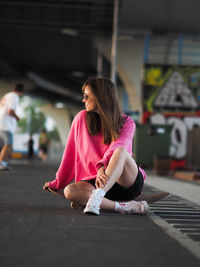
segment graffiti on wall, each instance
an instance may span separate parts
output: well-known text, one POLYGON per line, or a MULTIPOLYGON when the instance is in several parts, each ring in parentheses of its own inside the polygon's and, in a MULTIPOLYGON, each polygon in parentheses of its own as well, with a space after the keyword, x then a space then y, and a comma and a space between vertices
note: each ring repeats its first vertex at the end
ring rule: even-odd
POLYGON ((162 109, 171 110, 175 109, 184 110, 190 109, 189 110, 197 109, 198 108, 198 104, 195 98, 187 85, 184 81, 179 72, 176 71, 172 72, 172 73, 169 78, 163 86, 161 86, 159 94, 156 96, 154 102, 153 100, 153 105, 154 109, 162 109))
POLYGON ((173 124, 171 139, 170 155, 175 159, 182 159, 186 156, 187 150, 187 136, 188 130, 192 130, 195 127, 200 127, 200 68, 194 67, 154 66, 147 65, 145 68, 143 84, 144 108, 144 113, 143 122, 149 122, 152 124, 173 124))
POLYGON ((156 114, 151 114, 149 118, 150 119, 150 123, 154 124, 173 125, 171 137, 170 156, 177 159, 181 159, 185 157, 186 156, 187 138, 187 134, 188 130, 192 130, 196 126, 200 127, 200 117, 180 117, 170 116, 166 117, 161 113, 154 113, 156 114))

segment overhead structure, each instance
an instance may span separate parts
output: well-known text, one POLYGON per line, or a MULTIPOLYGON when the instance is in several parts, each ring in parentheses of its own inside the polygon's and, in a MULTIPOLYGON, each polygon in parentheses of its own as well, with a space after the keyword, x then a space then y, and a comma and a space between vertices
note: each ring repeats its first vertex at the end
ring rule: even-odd
POLYGON ((72 105, 78 105, 81 94, 81 85, 88 77, 100 75, 116 80, 117 52, 117 40, 136 38, 138 36, 146 36, 175 35, 179 36, 192 35, 199 39, 200 34, 199 11, 200 5, 200 1, 196 0, 176 0, 172 1, 166 0, 72 0, 22 0, 18 1, 14 0, 0 0, 0 78, 16 78, 25 77, 33 81, 33 86, 29 88, 29 93, 38 96, 46 98, 53 103, 61 100, 72 105), (113 45, 111 58, 108 60, 94 48, 94 40, 96 37, 101 38, 108 38, 113 45))
POLYGON ((114 0, 113 20, 113 25, 112 42, 111 59, 111 70, 110 77, 113 82, 116 83, 116 73, 117 55, 117 51, 118 33, 118 16, 119 0, 114 0))

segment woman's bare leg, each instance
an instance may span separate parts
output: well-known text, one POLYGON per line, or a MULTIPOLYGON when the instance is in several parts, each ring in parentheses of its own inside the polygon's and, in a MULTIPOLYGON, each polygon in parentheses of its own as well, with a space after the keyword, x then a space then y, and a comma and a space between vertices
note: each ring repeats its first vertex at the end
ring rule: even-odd
POLYGON ((115 182, 117 182, 121 185, 128 188, 132 186, 134 183, 136 179, 138 173, 138 169, 137 165, 135 161, 126 150, 127 149, 121 148, 117 148, 114 152, 105 171, 106 175, 108 176, 108 180, 106 184, 102 189, 106 192, 108 192, 115 182))
MULTIPOLYGON (((105 172, 108 177, 107 183, 102 189, 107 193, 116 181, 123 186, 128 188, 133 185, 136 179, 138 173, 138 169, 137 165, 134 160, 124 148, 117 148, 114 152, 107 167, 105 172)), ((86 182, 82 181, 82 182, 71 184, 66 187, 64 191, 66 198, 78 204, 82 207, 85 207, 90 196, 95 188, 94 186, 86 182)), ((115 210, 115 201, 108 200, 104 197, 101 203, 101 209, 111 210, 115 210)))
MULTIPOLYGON (((86 206, 87 208, 87 205, 90 200, 88 202, 88 198, 93 194, 91 193, 95 191, 100 189, 93 190, 95 189, 95 187, 87 182, 83 181, 82 182, 74 183, 67 186, 64 191, 65 197, 70 200, 74 203, 84 208, 86 206)), ((122 213, 130 213, 128 214, 134 213, 143 214, 146 212, 145 209, 145 204, 141 202, 130 201, 130 202, 125 203, 125 207, 124 205, 122 209, 115 209, 115 202, 107 199, 105 198, 104 197, 100 206, 103 210, 104 209, 115 211, 122 213)), ((90 213, 94 214, 99 215, 99 209, 91 211, 91 210, 86 212, 86 213, 90 213)), ((85 212, 85 211, 86 207, 84 210, 84 214, 85 212)))
MULTIPOLYGON (((80 181, 82 182, 73 183, 69 185, 64 189, 64 193, 65 197, 73 202, 83 208, 85 207, 92 192, 95 188, 94 186, 89 183, 85 181, 80 181)), ((105 198, 104 197, 101 206, 101 208, 110 210, 114 210, 115 208, 115 202, 105 198)))
MULTIPOLYGON (((106 184, 102 189, 106 192, 108 192, 115 183, 117 182, 121 185, 128 188, 132 186, 134 183, 137 177, 138 172, 138 168, 136 162, 124 148, 119 148, 114 151, 114 152, 105 171, 106 175, 108 176, 108 180, 106 184)), ((115 201, 112 201, 105 198, 103 198, 100 208, 103 209, 115 210, 115 201)))

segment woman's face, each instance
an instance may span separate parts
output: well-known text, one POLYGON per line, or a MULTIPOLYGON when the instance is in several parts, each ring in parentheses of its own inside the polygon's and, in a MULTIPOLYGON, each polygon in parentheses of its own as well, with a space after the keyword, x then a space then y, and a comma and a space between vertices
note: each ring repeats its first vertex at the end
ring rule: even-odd
POLYGON ((92 93, 90 88, 87 85, 84 90, 83 97, 83 101, 81 102, 85 103, 85 108, 87 112, 97 112, 97 107, 95 97, 93 93, 92 93))

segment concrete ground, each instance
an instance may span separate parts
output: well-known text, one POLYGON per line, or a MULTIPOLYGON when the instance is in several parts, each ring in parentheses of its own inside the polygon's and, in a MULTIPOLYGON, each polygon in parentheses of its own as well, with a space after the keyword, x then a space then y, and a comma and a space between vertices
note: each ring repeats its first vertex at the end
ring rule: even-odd
MULTIPOLYGON (((67 266, 110 266, 129 266, 180 267, 194 267, 199 266, 199 260, 193 256, 190 252, 152 222, 148 216, 130 215, 123 215, 106 212, 101 212, 101 216, 92 216, 84 215, 81 209, 73 210, 70 207, 69 202, 50 193, 42 190, 44 182, 53 178, 58 166, 50 164, 42 164, 38 163, 30 164, 24 163, 13 165, 13 171, 0 171, 0 267, 14 266, 25 267, 46 266, 50 267, 67 266)), ((145 184, 145 191, 148 191, 148 186, 145 184)))

